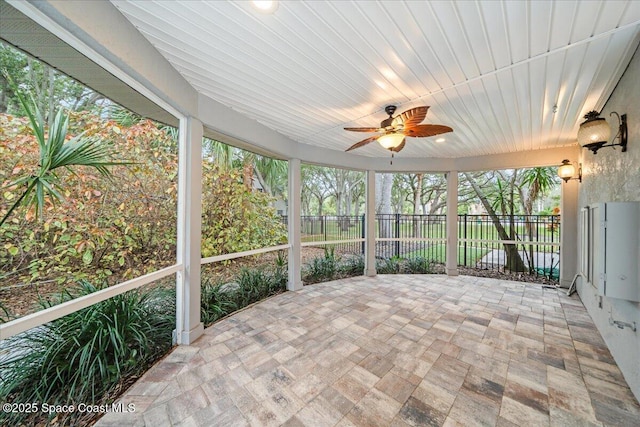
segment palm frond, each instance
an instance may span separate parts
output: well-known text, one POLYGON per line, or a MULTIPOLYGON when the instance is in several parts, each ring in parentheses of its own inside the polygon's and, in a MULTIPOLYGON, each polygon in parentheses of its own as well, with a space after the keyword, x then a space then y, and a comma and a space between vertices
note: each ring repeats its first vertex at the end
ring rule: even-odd
MULTIPOLYGON (((61 200, 63 189, 56 171, 59 168, 65 168, 73 173, 73 167, 80 166, 92 167, 105 177, 111 177, 108 167, 112 166, 129 164, 128 162, 116 161, 112 158, 114 154, 109 145, 94 137, 86 137, 84 133, 79 134, 67 141, 69 118, 60 107, 57 111, 49 127, 47 136, 43 117, 33 98, 29 103, 23 93, 14 85, 14 89, 29 119, 33 133, 38 143, 40 160, 37 173, 29 176, 18 178, 8 185, 11 186, 28 184, 23 193, 9 209, 0 222, 0 226, 4 223, 12 212, 20 205, 29 205, 35 207, 37 217, 41 217, 45 205, 46 199, 61 200)), ((7 77, 8 82, 13 82, 7 77)))

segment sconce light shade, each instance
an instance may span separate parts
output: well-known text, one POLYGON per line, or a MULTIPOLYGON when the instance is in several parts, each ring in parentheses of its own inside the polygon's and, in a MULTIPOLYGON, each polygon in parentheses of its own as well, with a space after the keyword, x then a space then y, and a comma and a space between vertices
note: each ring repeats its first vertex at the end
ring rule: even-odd
POLYGON ((559 167, 557 172, 558 176, 566 182, 572 179, 577 179, 581 182, 582 175, 581 166, 579 167, 578 174, 578 178, 573 178, 576 171, 574 165, 571 164, 569 160, 565 159, 559 167))
POLYGON ((389 133, 379 137, 377 140, 380 144, 380 145, 386 149, 391 149, 399 146, 405 140, 405 135, 401 133, 389 133))
POLYGON ((611 130, 607 122, 604 118, 599 117, 599 113, 595 111, 591 111, 584 116, 586 120, 580 125, 577 138, 580 146, 590 149, 595 152, 610 140, 611 130))
POLYGON ((599 117, 599 113, 595 111, 591 111, 584 116, 586 120, 580 125, 577 137, 579 143, 581 147, 589 149, 595 154, 601 147, 610 147, 621 146, 621 151, 624 152, 627 150, 627 138, 628 134, 627 127, 627 118, 626 114, 619 115, 617 112, 613 112, 609 115, 616 115, 619 123, 618 131, 611 142, 607 144, 611 135, 611 129, 607 122, 604 118, 599 117), (619 142, 615 143, 616 138, 619 142))
POLYGON ((567 160, 563 160, 562 164, 559 167, 557 173, 560 178, 566 181, 567 181, 574 175, 575 171, 575 167, 567 160))

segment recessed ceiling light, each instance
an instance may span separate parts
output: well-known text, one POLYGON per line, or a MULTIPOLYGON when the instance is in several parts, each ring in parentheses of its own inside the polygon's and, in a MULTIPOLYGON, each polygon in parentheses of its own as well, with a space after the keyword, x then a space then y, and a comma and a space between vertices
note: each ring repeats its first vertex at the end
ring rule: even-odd
POLYGON ((439 138, 435 140, 435 142, 440 143, 444 142, 447 140, 444 138, 439 138))
POLYGON ((263 13, 272 13, 276 10, 278 6, 278 2, 274 0, 253 0, 252 5, 259 11, 263 13))

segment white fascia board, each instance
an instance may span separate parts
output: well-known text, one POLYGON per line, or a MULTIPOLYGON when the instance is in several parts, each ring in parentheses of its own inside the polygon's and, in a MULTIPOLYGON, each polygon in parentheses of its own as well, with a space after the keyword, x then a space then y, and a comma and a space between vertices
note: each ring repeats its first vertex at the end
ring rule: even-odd
POLYGON ((34 2, 13 1, 9 0, 10 4, 41 25, 132 87, 173 114, 195 116, 197 112, 197 92, 139 32, 119 11, 110 1, 88 1, 84 2, 45 0, 34 2))

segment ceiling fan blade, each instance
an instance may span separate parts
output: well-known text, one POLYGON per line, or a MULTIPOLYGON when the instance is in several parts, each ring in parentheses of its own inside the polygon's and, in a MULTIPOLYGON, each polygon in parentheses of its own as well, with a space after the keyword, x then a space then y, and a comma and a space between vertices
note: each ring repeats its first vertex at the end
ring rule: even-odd
POLYGON ((450 127, 442 125, 426 124, 424 125, 418 125, 410 127, 404 129, 403 132, 406 136, 415 137, 426 137, 433 136, 445 133, 451 132, 454 130, 450 127))
POLYGON ((356 132, 376 132, 380 131, 380 128, 374 127, 350 127, 348 128, 344 128, 344 130, 356 132))
POLYGON ((395 126, 402 124, 406 127, 411 126, 415 126, 422 122, 425 119, 429 106, 420 106, 406 111, 395 117, 392 122, 392 125, 395 126))
POLYGON ((395 152, 399 152, 404 148, 406 141, 406 139, 403 139, 402 143, 396 147, 392 148, 390 148, 390 151, 395 152))
POLYGON ((357 148, 359 148, 365 145, 378 139, 379 135, 374 136, 370 137, 358 142, 350 147, 346 150, 347 152, 357 148))

